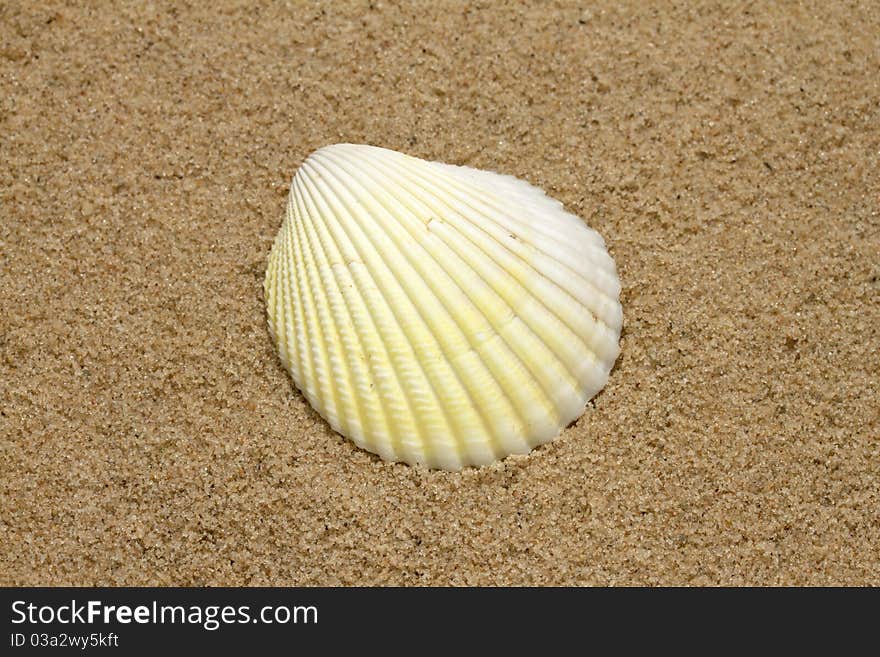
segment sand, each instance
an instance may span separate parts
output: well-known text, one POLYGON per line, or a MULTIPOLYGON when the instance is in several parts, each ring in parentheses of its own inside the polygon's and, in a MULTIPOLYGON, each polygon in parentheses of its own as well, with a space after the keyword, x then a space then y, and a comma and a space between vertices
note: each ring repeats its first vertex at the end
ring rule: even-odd
POLYGON ((7 2, 0 6, 0 581, 7 585, 666 584, 880 584, 880 423, 877 388, 880 367, 880 5, 875 2, 523 3, 272 3, 222 1, 215 3, 58 3, 7 2), (274 351, 266 326, 261 287, 268 251, 281 222, 289 179, 310 150, 339 141, 371 143, 427 158, 512 173, 542 187, 604 235, 620 271, 625 322, 621 355, 606 388, 556 442, 489 467, 449 474, 382 462, 333 432, 296 391, 274 351))

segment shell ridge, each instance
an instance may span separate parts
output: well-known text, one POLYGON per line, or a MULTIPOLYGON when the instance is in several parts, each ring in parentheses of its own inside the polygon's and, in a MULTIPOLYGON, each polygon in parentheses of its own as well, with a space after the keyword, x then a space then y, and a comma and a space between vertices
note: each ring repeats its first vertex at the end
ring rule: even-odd
MULTIPOLYGON (((419 441, 425 446, 426 450, 433 453, 434 451, 430 443, 423 432, 421 425, 416 419, 420 414, 416 412, 413 400, 407 386, 403 383, 404 379, 401 374, 396 363, 396 359, 389 354, 388 361, 391 365, 409 412, 414 419, 413 426, 418 435, 419 441)), ((392 303, 387 299, 387 291, 377 284, 377 289, 379 293, 400 330, 406 333, 394 308, 392 303)), ((311 188, 317 190, 319 186, 309 173, 308 169, 309 159, 303 165, 301 169, 306 183, 310 186, 309 193, 314 200, 315 196, 311 188)), ((436 400, 438 392, 428 378, 421 363, 418 363, 420 369, 423 377, 436 400)), ((355 240, 350 237, 346 228, 342 223, 337 221, 338 228, 347 235, 354 248, 360 255, 363 258, 360 248, 355 244, 355 240)), ((365 235, 365 239, 372 244, 366 232, 361 228, 365 235)), ((380 329, 378 334, 383 335, 380 329)), ((310 163, 314 166, 314 160, 310 163)), ((448 418, 446 418, 447 425, 448 427, 448 418)), ((416 363, 419 360, 414 359, 416 363)), ((393 440, 393 434, 391 436, 393 440)))
MULTIPOLYGON (((544 386, 535 370, 521 354, 521 349, 513 345, 499 331, 493 331, 505 346, 507 356, 517 362, 533 379, 533 391, 542 395, 541 405, 554 423, 558 420, 558 408, 550 388, 544 386)), ((384 212, 414 244, 410 245, 395 244, 397 249, 416 271, 420 271, 421 258, 417 258, 413 252, 415 248, 423 250, 425 259, 429 259, 439 264, 437 257, 425 244, 419 242, 417 237, 404 222, 401 215, 376 196, 372 195, 384 212)), ((526 410, 527 405, 515 391, 511 393, 502 374, 482 361, 481 365, 516 416, 521 426, 527 427, 533 424, 526 410)), ((431 277, 425 276, 426 283, 468 345, 469 349, 486 359, 485 345, 474 341, 469 330, 465 328, 457 314, 451 310, 451 302, 443 299, 431 277)), ((442 344, 442 340, 438 337, 437 342, 455 370, 459 383, 467 394, 476 411, 483 415, 483 411, 464 381, 472 378, 459 370, 442 344)), ((372 181, 382 188, 397 205, 412 217, 411 224, 421 224, 418 216, 393 190, 371 175, 372 181)), ((449 281, 477 311, 480 306, 461 283, 447 273, 449 281)), ((330 158, 334 164, 351 176, 346 158, 334 159, 331 153, 322 152, 322 156, 330 158)), ((493 450, 501 448, 501 437, 489 429, 488 434, 493 436, 493 450)), ((524 435, 522 439, 512 436, 507 439, 529 445, 524 435)), ((479 273, 462 260, 462 265, 479 278, 479 273)), ((461 256, 453 249, 444 244, 451 255, 460 260, 461 256)), ((514 317, 516 312, 504 299, 498 296, 514 317)), ((368 194, 363 183, 355 180, 356 184, 368 194)), ((358 167, 358 172, 366 175, 367 168, 358 167)), ((497 297, 497 292, 486 284, 497 297)), ((560 367, 565 367, 557 356, 560 367)), ((533 334, 534 339, 539 340, 538 336, 533 334)), ((491 426, 487 418, 486 425, 491 426)), ((573 380, 577 378, 570 375, 573 380)))
MULTIPOLYGON (((572 370, 568 359, 542 341, 540 330, 525 321, 528 313, 519 313, 516 309, 517 304, 489 284, 484 272, 477 271, 471 263, 461 254, 461 246, 456 247, 445 242, 448 251, 479 279, 484 281, 494 293, 520 321, 529 332, 529 338, 534 345, 541 345, 553 359, 559 372, 566 380, 565 386, 569 392, 576 391, 580 385, 580 377, 572 370)), ((530 352, 528 345, 519 344, 507 338, 504 333, 496 328, 495 333, 508 348, 509 355, 518 360, 534 379, 539 390, 546 400, 545 406, 556 422, 560 413, 559 400, 561 392, 559 385, 542 379, 548 374, 543 371, 536 358, 527 357, 530 352)), ((408 212, 415 217, 419 214, 400 195, 406 193, 426 208, 425 202, 414 195, 411 191, 400 186, 393 193, 389 186, 385 190, 408 212)), ((567 327, 572 339, 581 343, 583 348, 579 351, 592 354, 590 347, 580 337, 579 333, 567 327)), ((367 160, 379 174, 387 178, 393 178, 386 169, 381 167, 373 160, 367 160)), ((454 280, 451 281, 461 290, 462 294, 478 307, 479 305, 461 283, 454 280)), ((530 299, 537 304, 542 303, 527 289, 520 285, 521 297, 530 299)), ((419 244, 420 248, 428 250, 428 256, 436 261, 437 255, 431 253, 424 244, 419 244)), ((462 329, 472 348, 479 349, 470 338, 468 332, 462 329)), ((385 211, 397 221, 397 214, 386 206, 385 211)), ((418 243, 418 238, 407 229, 403 229, 418 243)), ((376 184, 381 185, 381 181, 372 176, 376 184)), ((494 264, 502 271, 506 271, 496 263, 494 264)), ((549 308, 544 308, 548 313, 553 314, 549 308)), ((364 167, 362 171, 366 174, 368 169, 364 167)), ((495 376, 496 380, 501 384, 499 377, 495 376)), ((561 317, 556 320, 562 323, 561 317)))
MULTIPOLYGON (((590 239, 583 245, 601 260, 590 263, 605 269, 610 265, 603 238, 579 218, 566 210, 561 202, 547 196, 543 190, 527 182, 506 174, 435 162, 426 162, 446 174, 444 182, 466 198, 474 198, 509 221, 532 231, 544 238, 553 242, 555 251, 561 247, 577 261, 583 256, 579 250, 569 245, 571 228, 586 229, 582 236, 590 239), (521 219, 509 211, 509 206, 514 202, 518 202, 518 210, 526 210, 525 214, 532 219, 536 216, 551 214, 556 216, 555 222, 530 221, 521 219), (490 196, 478 195, 482 185, 496 191, 490 196), (503 198, 499 195, 499 183, 506 188, 503 198)), ((502 228, 508 227, 501 223, 502 228)))
MULTIPOLYGON (((599 362, 593 346, 582 337, 581 333, 559 314, 558 310, 550 307, 545 300, 534 293, 518 279, 515 278, 517 286, 523 295, 542 307, 564 327, 569 333, 569 339, 573 339, 581 344, 584 352, 590 355, 594 363, 599 362)), ((447 220, 445 213, 441 212, 437 215, 444 217, 444 222, 454 230, 475 249, 503 271, 509 271, 508 267, 498 261, 494 255, 486 248, 481 246, 475 242, 454 225, 447 220)), ((510 306, 532 333, 536 340, 541 341, 541 330, 533 324, 534 318, 530 315, 517 312, 512 300, 503 292, 490 285, 495 293, 510 306)), ((546 345, 555 358, 560 364, 572 382, 575 389, 580 382, 580 377, 571 368, 567 359, 549 345, 546 345)), ((475 269, 473 263, 479 258, 467 257, 461 253, 462 246, 458 245, 452 245, 443 240, 451 250, 457 254, 463 263, 488 283, 490 277, 475 269)), ((588 312, 590 317, 595 317, 590 308, 586 307, 547 277, 537 270, 531 268, 533 274, 551 283, 571 301, 584 311, 588 312)), ((436 192, 424 190, 438 202, 443 203, 436 192)), ((536 369, 524 362, 533 375, 537 375, 536 369)), ((545 393, 552 402, 554 395, 545 389, 545 393)), ((399 202, 412 212, 411 208, 397 196, 399 202)), ((595 327, 599 327, 605 322, 593 321, 595 327)), ((509 341, 505 341, 515 353, 516 349, 509 341)), ((414 196, 423 205, 429 202, 414 196)), ((495 241, 502 250, 506 249, 505 245, 495 241)), ((386 175, 390 175, 387 169, 382 172, 386 175)), ((405 190, 407 194, 414 194, 409 190, 405 190)), ((402 176, 404 172, 398 171, 402 176)))
MULTIPOLYGON (((583 303, 569 294, 567 298, 583 314, 584 328, 578 330, 561 314, 544 302, 544 298, 536 294, 517 279, 524 296, 537 306, 542 306, 547 314, 517 311, 517 315, 530 331, 535 342, 548 352, 565 373, 566 383, 561 386, 550 380, 540 386, 558 417, 563 415, 571 419, 578 417, 587 401, 604 385, 614 361, 608 362, 608 356, 617 354, 616 343, 620 333, 597 308, 583 303), (557 331, 535 319, 554 315, 570 334, 570 338, 582 346, 578 349, 570 349, 565 341, 550 344, 543 335, 554 335, 557 331), (576 407, 581 410, 577 414, 571 409, 576 407), (584 389, 590 393, 584 398, 584 389)), ((416 174, 413 169, 394 164, 380 165, 387 160, 378 156, 364 158, 375 170, 373 182, 380 184, 375 175, 391 179, 399 176, 410 182, 416 174)), ((443 217, 442 225, 455 226, 441 213, 431 212, 427 199, 419 196, 407 185, 394 186, 394 198, 416 216, 421 214, 402 198, 402 194, 413 197, 413 201, 433 214, 443 217)), ((540 358, 519 357, 538 382, 547 374, 540 358)), ((459 246, 448 244, 449 248, 465 261, 466 266, 472 267, 459 246)), ((438 202, 444 202, 439 193, 419 185, 429 197, 438 202)), ((495 262, 503 272, 508 267, 501 266, 486 248, 481 248, 482 253, 495 262)), ((516 343, 506 339, 499 330, 499 336, 517 353, 516 343)), ((542 281, 553 282, 552 278, 539 271, 535 271, 542 281)), ((495 290, 507 303, 516 305, 514 301, 495 290)), ((492 279, 484 272, 476 272, 480 277, 487 280, 492 279)), ((619 308, 619 303, 603 296, 611 305, 619 308)), ((589 230, 580 221, 578 230, 589 230)), ((388 159, 396 164, 399 160, 388 159)), ((370 169, 363 167, 365 174, 370 169)), ((552 204, 561 207, 557 201, 552 204)))
MULTIPOLYGON (((452 420, 447 409, 441 400, 443 396, 435 383, 435 376, 428 372, 417 357, 415 360, 422 372, 423 378, 430 388, 435 406, 443 417, 449 437, 456 443, 458 455, 471 456, 458 431, 453 430, 457 423, 452 420)), ((358 198, 350 188, 351 185, 364 186, 356 179, 342 180, 332 167, 326 166, 320 161, 322 156, 327 156, 323 151, 304 165, 309 164, 320 170, 320 178, 332 191, 337 185, 346 191, 347 195, 356 203, 362 203, 362 199, 358 198)), ((434 341, 439 349, 448 357, 432 323, 427 318, 414 292, 401 282, 389 269, 421 324, 434 341)), ((352 209, 350 201, 346 200, 346 195, 337 193, 337 197, 357 225, 365 240, 380 255, 385 267, 390 260, 388 253, 371 238, 370 232, 352 209)), ((493 435, 481 414, 480 406, 473 402, 470 393, 464 385, 459 374, 450 364, 449 370, 454 375, 461 390, 465 392, 470 400, 471 410, 481 419, 484 435, 493 435)), ((408 264, 412 268, 411 260, 395 241, 389 237, 393 249, 405 258, 408 264)), ((412 339, 390 302, 389 307, 401 329, 412 339)), ((470 461, 462 461, 463 466, 470 461)))
MULTIPOLYGON (((278 289, 282 290, 282 294, 278 294, 278 304, 286 320, 290 315, 295 314, 296 310, 287 298, 289 294, 288 275, 289 262, 279 261, 276 271, 276 277, 278 289)), ((284 341, 287 349, 287 358, 290 365, 297 373, 301 373, 303 368, 302 359, 302 347, 291 333, 292 328, 287 321, 280 332, 276 329, 275 333, 280 335, 284 341)), ((286 241, 289 233, 285 230, 281 242, 281 248, 283 253, 287 254, 286 241)))
MULTIPOLYGON (((296 324, 301 329, 296 332, 295 339, 297 346, 298 369, 301 374, 301 380, 294 381, 310 403, 320 399, 319 395, 306 384, 308 380, 315 377, 313 361, 311 354, 311 343, 309 339, 303 306, 302 296, 298 294, 291 294, 291 280, 295 275, 299 281, 301 276, 305 278, 301 271, 302 267, 297 248, 293 245, 297 238, 293 224, 296 220, 292 207, 288 204, 288 214, 285 229, 284 251, 292 257, 286 258, 285 265, 289 265, 292 259, 293 267, 285 266, 281 273, 285 298, 293 300, 292 309, 296 324)), ((288 325, 284 329, 289 333, 294 327, 288 325)))
POLYGON ((449 470, 488 464, 512 454, 524 454, 562 434, 606 384, 620 351, 622 316, 617 268, 602 236, 540 188, 513 176, 418 158, 365 143, 322 146, 300 162, 291 184, 286 215, 269 255, 263 286, 271 336, 294 383, 333 430, 383 459, 449 470))
MULTIPOLYGON (((553 244, 554 258, 560 248, 567 249, 577 262, 583 255, 575 249, 569 248, 570 229, 573 225, 589 240, 586 246, 603 261, 591 263, 615 275, 613 260, 607 252, 605 242, 601 235, 576 215, 566 210, 562 202, 548 195, 543 189, 512 175, 460 165, 424 160, 381 147, 353 144, 340 144, 319 149, 323 152, 340 150, 340 146, 346 150, 394 161, 399 164, 405 162, 434 168, 448 175, 443 178, 459 192, 479 200, 509 221, 551 240, 553 244), (525 210, 528 217, 550 213, 557 215, 553 223, 521 220, 516 213, 510 213, 507 207, 513 199, 521 203, 516 210, 525 210), (490 197, 474 194, 487 187, 495 192, 490 197), (499 195, 499 186, 504 193, 499 195)), ((500 224, 501 230, 507 230, 508 225, 500 224)))
MULTIPOLYGON (((278 331, 277 320, 282 312, 286 317, 286 296, 283 292, 283 285, 282 275, 284 264, 280 255, 270 259, 269 269, 267 269, 266 286, 267 303, 270 298, 274 303, 276 311, 275 315, 269 318, 269 328, 275 339, 284 340, 284 354, 282 358, 286 365, 290 357, 290 351, 296 348, 289 345, 286 330, 283 334, 278 331), (269 279, 269 273, 271 273, 271 283, 269 279)), ((273 249, 273 253, 277 251, 286 254, 284 247, 284 242, 286 238, 286 231, 282 224, 273 249)))
POLYGON ((561 201, 550 196, 541 188, 527 181, 508 174, 439 162, 430 162, 435 167, 441 167, 460 188, 478 188, 484 185, 496 191, 490 205, 498 210, 512 202, 519 208, 524 208, 527 215, 532 216, 551 213, 557 215, 553 224, 539 223, 540 227, 547 229, 542 235, 555 239, 568 237, 571 228, 586 229, 582 236, 588 239, 594 253, 605 259, 605 242, 603 237, 588 225, 578 216, 567 210, 561 201))
MULTIPOLYGON (((443 341, 436 335, 436 331, 429 322, 425 323, 433 335, 435 340, 447 359, 460 387, 466 394, 473 410, 480 417, 485 434, 491 437, 492 452, 500 454, 504 451, 499 442, 499 438, 491 428, 491 424, 485 416, 485 412, 477 402, 467 382, 471 378, 461 371, 443 345, 443 341)), ((485 371, 494 382, 497 389, 504 397, 506 402, 516 415, 522 426, 528 426, 528 420, 511 397, 497 373, 481 362, 485 371)), ((474 343, 456 315, 450 311, 448 302, 444 302, 438 294, 430 277, 426 277, 426 283, 460 333, 471 349, 479 353, 478 347, 474 343)), ((407 236, 414 239, 412 232, 405 226, 395 212, 390 209, 376 195, 370 195, 382 205, 384 212, 396 222, 407 236)), ((410 252, 395 242, 395 247, 414 269, 419 272, 419 260, 411 256, 410 252)), ((333 165, 345 171, 347 175, 351 176, 344 158, 340 160, 325 151, 320 154, 331 160, 333 165)), ((465 291, 453 279, 449 279, 468 300, 472 301, 465 291)), ((353 179, 353 183, 359 186, 365 194, 369 194, 362 182, 353 179)), ((547 407, 553 409, 552 399, 548 396, 547 407)), ((425 256, 437 261, 431 253, 426 251, 425 256)), ((510 351, 511 357, 519 359, 514 351, 510 351)), ((382 186, 388 194, 392 192, 382 186)), ((424 245, 419 245, 420 249, 425 249, 424 245)))
POLYGON ((286 232, 282 229, 276 238, 270 255, 264 282, 264 296, 268 307, 275 306, 275 314, 268 313, 267 324, 272 339, 277 342, 282 363, 290 369, 291 356, 286 331, 284 335, 279 334, 276 325, 276 318, 282 314, 286 316, 285 307, 285 295, 278 293, 282 284, 279 281, 281 269, 278 254, 284 248, 280 245, 286 232))
MULTIPOLYGON (((496 334, 506 346, 510 357, 516 359, 529 374, 534 377, 536 388, 545 398, 543 405, 556 422, 559 411, 554 400, 555 395, 547 388, 541 384, 541 377, 536 375, 535 369, 530 365, 527 359, 523 359, 518 349, 507 340, 504 335, 496 331, 496 334)), ((530 422, 527 416, 506 388, 502 379, 495 370, 483 363, 484 368, 493 379, 511 407, 516 412, 524 426, 529 426, 530 422)), ((432 290, 471 348, 478 353, 483 353, 479 345, 474 343, 468 331, 462 325, 456 314, 450 311, 447 303, 443 302, 439 294, 433 288, 432 290)), ((408 228, 403 224, 397 214, 380 201, 386 214, 399 224, 404 232, 422 249, 426 251, 426 256, 436 261, 436 256, 429 252, 424 245, 417 243, 416 238, 408 228)), ((389 189, 383 185, 384 190, 393 197, 399 205, 412 214, 412 210, 389 189)), ((462 288, 458 282, 451 278, 450 280, 471 303, 478 307, 466 289, 462 288)), ((398 245, 398 249, 410 263, 414 260, 414 256, 410 253, 411 249, 402 248, 398 245)), ((557 361, 573 381, 578 381, 577 377, 568 372, 564 362, 558 355, 554 354, 557 361)), ((470 392, 461 379, 465 375, 458 375, 460 384, 468 392, 472 404, 476 405, 470 392)), ((342 169, 348 170, 344 163, 334 159, 334 164, 342 169)), ((462 263, 477 276, 480 274, 465 262, 462 263)), ((460 254, 447 246, 454 256, 460 259, 460 254)), ((500 297, 508 307, 515 315, 515 310, 500 297)), ((533 337, 540 342, 540 337, 533 332, 533 337)), ((321 153, 329 158, 330 153, 321 153)), ((363 188, 363 183, 355 182, 363 188)), ((438 344, 442 346, 441 342, 438 338, 438 344)), ((429 286, 433 287, 430 281, 428 281, 429 286)), ((444 355, 449 356, 444 349, 444 355)), ((373 178, 374 182, 381 183, 373 178)), ((455 373, 459 374, 457 368, 455 373)), ((489 433, 494 435, 494 431, 489 433)))
POLYGON ((502 229, 518 233, 518 243, 507 247, 537 269, 549 262, 553 262, 557 268, 563 268, 570 273, 561 286, 575 296, 579 285, 586 285, 598 295, 610 300, 620 291, 616 289, 617 275, 613 260, 604 245, 593 244, 587 235, 594 231, 582 222, 577 226, 566 226, 558 237, 548 238, 535 233, 534 227, 558 221, 568 214, 560 207, 535 210, 526 205, 515 205, 514 199, 506 199, 504 204, 492 204, 484 197, 479 197, 447 186, 452 182, 438 178, 433 182, 469 211, 480 214, 502 229), (510 220, 521 214, 527 218, 526 228, 512 224, 510 220))
MULTIPOLYGON (((594 275, 597 269, 601 272, 604 281, 606 276, 616 280, 617 276, 613 261, 607 252, 601 236, 579 219, 565 210, 561 202, 554 200, 545 209, 535 210, 527 207, 526 212, 533 220, 527 221, 521 220, 505 205, 510 205, 510 199, 505 199, 508 203, 496 203, 489 197, 475 193, 479 188, 476 183, 455 177, 436 178, 436 184, 455 197, 457 201, 476 212, 506 231, 508 227, 503 221, 512 221, 532 232, 540 233, 540 228, 550 226, 551 222, 534 220, 539 216, 553 216, 558 221, 565 217, 575 221, 581 237, 595 235, 600 242, 596 244, 592 238, 586 242, 582 239, 572 242, 570 226, 553 235, 543 235, 547 239, 538 244, 531 240, 529 244, 535 251, 565 267, 581 281, 589 285, 601 295, 612 299, 608 291, 599 287, 585 274, 594 275), (584 257, 583 249, 589 250, 594 256, 587 259, 591 266, 589 272, 580 271, 576 263, 580 263, 584 257), (485 207, 474 206, 474 201, 485 207)), ((532 193, 540 193, 546 199, 543 191, 525 182, 514 178, 517 183, 527 186, 532 193)), ((496 172, 478 172, 505 178, 513 178, 496 172)), ((433 164, 445 168, 453 165, 433 164)), ((465 167, 454 167, 458 169, 469 169, 465 167)))
MULTIPOLYGON (((498 211, 502 211, 502 206, 509 200, 522 201, 523 195, 521 191, 511 191, 510 179, 523 183, 512 176, 492 171, 485 171, 466 166, 453 165, 434 161, 427 161, 431 167, 445 174, 445 177, 455 189, 461 193, 472 195, 483 187, 489 187, 493 189, 493 197, 482 199, 485 204, 498 211), (505 191, 505 196, 500 204, 498 201, 498 191, 505 191), (491 183, 487 182, 485 174, 493 174, 493 179, 491 183)), ((566 236, 558 224, 539 223, 534 224, 517 217, 513 216, 508 218, 516 224, 533 229, 536 233, 555 241, 560 241, 566 236)), ((533 197, 529 205, 543 205, 535 202, 533 197)), ((537 193, 543 194, 543 190, 534 187, 537 193)))
MULTIPOLYGON (((354 310, 347 295, 342 291, 344 287, 334 270, 334 279, 340 291, 345 307, 353 326, 353 333, 360 346, 360 350, 363 354, 367 353, 366 341, 367 337, 358 327, 355 321, 357 314, 354 310)), ((389 417, 393 414, 388 405, 381 385, 375 395, 377 400, 385 435, 392 436, 389 417)), ((342 252, 332 233, 326 226, 322 232, 319 224, 312 227, 316 232, 326 255, 328 251, 327 239, 331 242, 337 255, 342 260, 342 252)), ((371 424, 369 431, 365 428, 364 440, 381 450, 375 439, 383 433, 371 424)), ((310 191, 300 187, 298 194, 304 210, 308 199, 318 213, 322 214, 320 209, 316 207, 316 202, 311 198, 310 191)), ((365 309, 368 305, 356 281, 352 279, 352 290, 365 309)), ((367 369, 374 384, 377 379, 376 365, 367 359, 367 369)), ((399 453, 392 440, 388 440, 392 452, 399 453)), ((371 320, 374 335, 378 335, 378 331, 371 320)), ((368 310, 366 316, 371 317, 368 310)), ((365 417, 369 415, 365 410, 365 417)))
MULTIPOLYGON (((408 416, 408 424, 418 428, 417 417, 409 397, 406 393, 404 384, 393 358, 388 351, 382 336, 382 332, 373 317, 372 312, 368 312, 373 329, 379 337, 379 343, 384 352, 391 367, 396 387, 404 401, 404 411, 408 416)), ((327 230, 328 237, 333 244, 337 252, 342 256, 343 250, 338 239, 326 218, 327 212, 318 201, 306 171, 302 167, 298 175, 302 176, 302 187, 301 192, 316 210, 327 230)), ((387 444, 390 460, 396 460, 403 451, 400 441, 395 439, 395 432, 389 430, 387 444)), ((387 400, 380 389, 377 394, 381 402, 390 429, 391 419, 395 413, 393 409, 386 404, 387 400)), ((371 308, 371 304, 357 280, 353 278, 354 288, 365 308, 371 308)), ((381 436, 377 434, 368 439, 376 446, 383 457, 382 451, 381 436)), ((418 438, 424 442, 420 433, 418 438)), ((344 228, 340 228, 344 233, 344 228)))
MULTIPOLYGON (((352 410, 356 418, 359 436, 353 436, 354 439, 363 441, 367 430, 367 424, 365 414, 360 402, 360 395, 345 391, 338 383, 334 388, 339 404, 343 410, 352 410)), ((341 344, 344 340, 343 336, 344 330, 339 318, 339 310, 338 305, 333 304, 330 295, 325 294, 326 301, 329 308, 329 318, 330 330, 336 334, 341 344)), ((343 348, 339 350, 342 355, 339 366, 345 371, 342 378, 336 377, 335 381, 356 380, 354 364, 348 349, 343 348)), ((304 233, 308 250, 315 254, 320 250, 324 261, 329 266, 329 258, 323 244, 316 244, 317 239, 313 241, 312 237, 309 233, 309 222, 304 221, 300 223, 304 233)), ((326 272, 327 267, 317 267, 318 275, 325 290, 334 285, 338 293, 337 298, 342 296, 335 276, 331 276, 329 281, 326 272)), ((300 212, 304 211, 304 203, 298 185, 295 194, 300 212)), ((347 421, 344 425, 341 421, 339 426, 347 426, 348 430, 354 433, 351 423, 347 421)))
MULTIPOLYGON (((526 266, 532 269, 536 275, 546 280, 575 303, 597 317, 603 314, 596 311, 599 310, 585 303, 572 294, 570 290, 554 279, 548 276, 524 255, 513 250, 482 227, 474 224, 474 228, 486 235, 486 239, 491 240, 526 266)), ((460 210, 452 206, 446 201, 433 189, 427 186, 432 184, 423 172, 416 172, 409 169, 403 170, 399 168, 394 169, 398 172, 408 176, 416 184, 427 194, 456 214, 461 214, 460 210)), ((564 263, 559 263, 578 278, 582 282, 589 286, 596 294, 607 302, 616 303, 606 290, 602 289, 579 273, 573 270, 564 263)), ((508 229, 481 210, 456 197, 462 203, 490 221, 507 234, 508 229)), ((501 266, 493 256, 483 247, 478 245, 471 237, 464 236, 472 243, 501 266)), ((558 262, 542 251, 538 250, 542 257, 558 262)), ((434 185, 436 189, 445 191, 438 182, 434 185)), ((606 318, 602 317, 602 322, 608 327, 610 325, 606 318)), ((460 234, 464 234, 456 224, 455 227, 460 234)), ((565 323, 572 329, 571 324, 565 323)), ((423 204, 427 202, 420 199, 423 204)))
MULTIPOLYGON (((575 317, 566 320, 564 306, 561 302, 551 310, 544 296, 537 294, 527 288, 518 280, 521 287, 554 314, 596 355, 609 349, 612 342, 616 344, 620 331, 620 305, 616 297, 619 293, 619 280, 609 255, 604 253, 611 263, 612 271, 591 269, 594 274, 600 274, 606 285, 614 289, 614 297, 607 290, 546 254, 539 252, 540 257, 544 259, 542 268, 516 252, 479 226, 465 221, 466 225, 484 233, 507 253, 511 253, 526 266, 530 267, 535 274, 578 306, 585 319, 589 318, 591 325, 588 338, 580 337, 581 333, 572 322, 578 323, 575 317), (553 268, 550 263, 561 265, 596 293, 592 303, 575 295, 568 286, 544 270, 553 268)), ((439 176, 430 177, 422 170, 409 169, 403 170, 396 166, 395 171, 410 178, 419 178, 413 181, 437 202, 441 203, 454 214, 461 215, 461 210, 449 204, 431 185, 445 192, 445 181, 439 176)), ((504 269, 508 268, 499 262, 488 249, 483 247, 459 228, 460 222, 445 221, 504 269)), ((502 228, 506 232, 504 227, 483 211, 468 204, 465 199, 464 204, 502 228)), ((562 208, 562 204, 550 198, 554 207, 562 208)), ((582 229, 591 230, 575 217, 582 229)), ((490 172, 478 172, 494 175, 501 175, 490 172)), ((425 162, 431 166, 439 163, 425 162)), ((542 194, 541 190, 528 186, 542 194)), ((453 165, 440 165, 446 168, 453 165)), ((421 198, 422 203, 428 202, 421 198)))
MULTIPOLYGON (((314 347, 311 353, 318 373, 318 383, 324 407, 329 415, 328 421, 335 430, 342 432, 348 428, 347 421, 343 419, 344 413, 340 413, 341 407, 338 387, 335 382, 334 372, 328 339, 324 328, 325 320, 326 292, 319 286, 314 274, 318 268, 315 262, 315 255, 305 244, 303 221, 294 221, 291 227, 297 231, 299 253, 302 261, 310 307, 306 313, 306 322, 311 326, 312 342, 314 347)), ((297 187, 295 182, 293 188, 297 187)))

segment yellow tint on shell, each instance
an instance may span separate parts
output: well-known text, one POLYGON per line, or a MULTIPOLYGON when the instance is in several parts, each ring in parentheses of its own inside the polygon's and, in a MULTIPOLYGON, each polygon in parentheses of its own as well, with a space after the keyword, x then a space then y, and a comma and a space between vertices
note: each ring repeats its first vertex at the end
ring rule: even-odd
POLYGON ((293 178, 285 218, 270 253, 264 288, 270 329, 282 361, 306 399, 336 431, 384 459, 451 470, 487 464, 513 453, 522 454, 552 439, 583 413, 586 404, 605 384, 617 356, 622 319, 617 272, 601 236, 536 187, 510 176, 423 160, 373 146, 340 144, 321 148, 306 159, 293 178))

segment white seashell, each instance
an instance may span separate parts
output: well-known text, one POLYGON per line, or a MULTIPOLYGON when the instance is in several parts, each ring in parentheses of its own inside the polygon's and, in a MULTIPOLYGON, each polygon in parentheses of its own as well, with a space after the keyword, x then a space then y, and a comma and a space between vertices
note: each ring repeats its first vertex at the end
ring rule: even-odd
POLYGON ((622 317, 616 269, 600 235, 538 189, 511 176, 423 160, 374 146, 340 144, 321 148, 306 159, 292 181, 286 217, 271 251, 264 287, 270 330, 285 366, 309 402, 335 430, 384 459, 450 470, 489 463, 513 453, 523 454, 552 438, 583 413, 586 404, 605 384, 617 356, 622 317))

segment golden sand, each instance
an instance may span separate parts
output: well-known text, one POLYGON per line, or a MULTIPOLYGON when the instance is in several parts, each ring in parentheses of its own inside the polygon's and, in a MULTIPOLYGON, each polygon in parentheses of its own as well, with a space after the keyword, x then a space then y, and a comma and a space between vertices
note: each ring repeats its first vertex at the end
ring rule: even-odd
POLYGON ((288 3, 265 5, 225 0, 215 3, 132 3, 116 10, 14 1, 0 11, 0 584, 880 584, 880 421, 877 388, 880 365, 880 4, 875 2, 735 3, 505 3, 288 3), (606 388, 562 437, 526 456, 454 474, 382 462, 331 431, 292 386, 267 333, 261 283, 292 173, 311 150, 338 141, 376 144, 422 157, 511 173, 544 188, 604 235, 620 272, 625 320, 622 352, 606 388))

